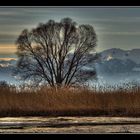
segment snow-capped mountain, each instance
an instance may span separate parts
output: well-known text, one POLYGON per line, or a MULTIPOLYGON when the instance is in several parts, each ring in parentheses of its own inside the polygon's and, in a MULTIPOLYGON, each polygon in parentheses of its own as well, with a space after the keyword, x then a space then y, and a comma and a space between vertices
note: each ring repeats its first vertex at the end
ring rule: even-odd
MULTIPOLYGON (((109 79, 111 79, 110 81, 112 82, 112 78, 114 80, 123 80, 127 79, 130 80, 131 79, 138 80, 136 79, 140 80, 140 49, 125 50, 114 48, 112 48, 99 53, 98 54, 97 61, 95 61, 95 54, 90 54, 87 59, 88 63, 87 65, 83 67, 82 72, 90 79, 88 80, 93 79, 93 77, 95 69, 96 69, 97 75, 98 77, 103 79, 107 82, 109 82, 108 78, 109 79)), ((13 59, 9 60, 0 60, 0 81, 4 81, 5 80, 9 82, 19 82, 15 77, 13 74, 13 72, 16 68, 16 64, 17 60, 13 59)))
POLYGON ((140 64, 140 49, 125 50, 120 49, 116 48, 111 48, 113 49, 109 49, 104 51, 100 53, 101 55, 101 59, 103 60, 118 59, 123 60, 127 60, 128 59, 133 61, 137 64, 140 64))
POLYGON ((101 62, 96 64, 96 68, 98 72, 103 73, 110 74, 108 75, 122 73, 133 72, 134 68, 138 67, 139 65, 134 62, 133 61, 128 59, 126 60, 122 60, 114 58, 115 59, 111 59, 106 61, 101 61, 101 62))
POLYGON ((140 72, 140 49, 138 49, 126 50, 126 51, 121 49, 111 48, 113 49, 109 49, 104 51, 99 54, 100 56, 100 61, 96 64, 97 70, 98 72, 111 74, 124 73, 130 72, 132 73, 136 72, 140 72))

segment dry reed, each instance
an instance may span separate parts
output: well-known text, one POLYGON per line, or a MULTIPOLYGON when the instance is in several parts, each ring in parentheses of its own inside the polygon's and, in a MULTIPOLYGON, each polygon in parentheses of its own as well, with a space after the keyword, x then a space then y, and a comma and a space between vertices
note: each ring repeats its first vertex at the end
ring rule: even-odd
POLYGON ((140 116, 140 88, 136 88, 131 90, 123 90, 111 91, 97 92, 89 90, 85 88, 72 89, 70 88, 64 88, 56 90, 51 88, 47 87, 42 88, 37 91, 36 92, 31 90, 29 91, 24 90, 20 92, 17 92, 15 88, 11 89, 10 87, 6 88, 1 87, 0 90, 0 116, 60 116, 114 116, 136 116, 134 117, 140 116))

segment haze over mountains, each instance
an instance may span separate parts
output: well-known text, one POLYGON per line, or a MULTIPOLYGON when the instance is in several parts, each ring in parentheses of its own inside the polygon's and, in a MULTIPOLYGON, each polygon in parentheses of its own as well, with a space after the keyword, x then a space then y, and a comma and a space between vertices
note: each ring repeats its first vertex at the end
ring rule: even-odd
MULTIPOLYGON (((125 80, 129 81, 140 81, 140 49, 124 50, 116 48, 112 48, 99 53, 100 59, 95 62, 97 63, 94 63, 94 60, 92 55, 90 55, 90 57, 89 62, 87 66, 82 69, 85 71, 90 71, 92 72, 95 66, 97 72, 98 80, 101 81, 101 80, 109 83, 117 82, 122 80, 125 81, 125 80)), ((9 83, 14 83, 19 82, 15 77, 13 74, 14 69, 16 68, 16 64, 17 60, 16 59, 13 59, 9 60, 0 60, 0 81, 6 81, 9 83)))
POLYGON ((103 52, 100 53, 100 61, 96 63, 96 68, 99 78, 99 80, 101 80, 107 83, 111 84, 115 83, 114 84, 122 82, 122 83, 126 82, 130 82, 134 81, 136 82, 140 82, 140 49, 125 50, 114 48, 103 51, 103 52))
POLYGON ((104 50, 106 51, 101 52, 101 62, 100 60, 99 64, 102 68, 101 67, 102 72, 111 72, 115 73, 132 72, 140 71, 140 49, 134 49, 126 51, 124 50, 113 48, 115 49, 104 50))
POLYGON ((140 49, 125 50, 114 48, 106 50, 101 53, 102 57, 102 59, 110 59, 111 57, 122 60, 127 60, 127 59, 131 60, 136 63, 139 64, 140 64, 140 49))

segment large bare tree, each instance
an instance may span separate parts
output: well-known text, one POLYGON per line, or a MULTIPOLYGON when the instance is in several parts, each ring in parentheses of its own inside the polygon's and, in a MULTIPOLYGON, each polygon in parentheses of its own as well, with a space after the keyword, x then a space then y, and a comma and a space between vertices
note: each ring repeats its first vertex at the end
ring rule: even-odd
MULTIPOLYGON (((65 18, 58 22, 51 20, 44 24, 39 24, 36 28, 29 31, 26 29, 22 31, 18 38, 16 42, 18 50, 17 54, 19 58, 17 65, 20 71, 22 78, 26 79, 30 79, 34 80, 38 82, 42 80, 46 81, 50 86, 60 86, 65 85, 67 86, 73 84, 78 81, 79 78, 82 78, 81 72, 81 68, 87 64, 88 60, 88 54, 95 52, 96 40, 97 42, 96 34, 92 25, 79 25, 70 18, 65 18)), ((95 73, 92 74, 95 75, 95 73)))

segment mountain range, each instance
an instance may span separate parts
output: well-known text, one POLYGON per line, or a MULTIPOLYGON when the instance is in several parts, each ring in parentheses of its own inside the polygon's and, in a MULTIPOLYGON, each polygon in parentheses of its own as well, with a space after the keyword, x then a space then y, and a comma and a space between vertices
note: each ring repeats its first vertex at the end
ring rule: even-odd
MULTIPOLYGON (((94 55, 90 54, 88 60, 89 63, 82 69, 85 71, 92 71, 96 68, 97 73, 98 77, 101 77, 105 79, 112 78, 112 77, 118 79, 123 79, 124 77, 128 79, 131 77, 139 79, 140 75, 140 49, 124 50, 117 48, 112 48, 98 53, 99 59, 98 58, 95 62, 94 57, 94 55)), ((4 81, 3 80, 10 82, 15 82, 17 81, 12 74, 14 69, 16 68, 16 64, 17 60, 13 59, 14 60, 0 60, 0 81, 4 81)), ((91 74, 93 73, 88 73, 91 74)))
POLYGON ((105 59, 106 60, 110 60, 111 58, 115 58, 121 60, 127 60, 127 59, 131 60, 137 64, 140 64, 140 49, 125 50, 120 49, 116 48, 111 48, 113 49, 104 50, 106 51, 101 52, 101 56, 103 60, 105 59))
POLYGON ((127 50, 127 51, 119 49, 113 48, 115 49, 112 49, 106 50, 100 53, 100 62, 97 63, 99 64, 97 64, 99 68, 97 69, 103 73, 111 73, 109 74, 113 73, 115 74, 119 73, 136 72, 134 73, 139 72, 140 72, 140 49, 127 50))

